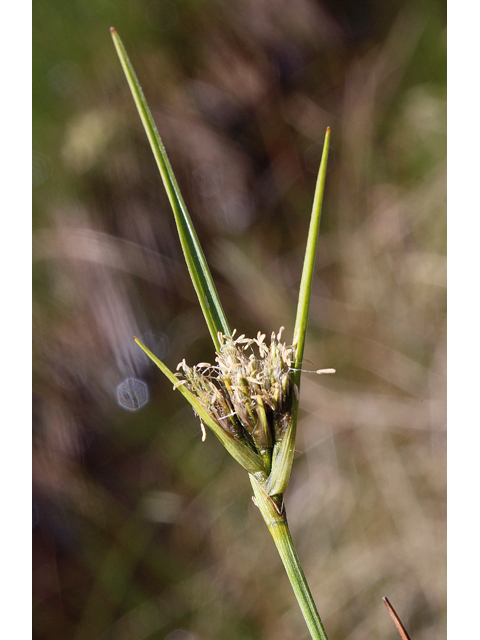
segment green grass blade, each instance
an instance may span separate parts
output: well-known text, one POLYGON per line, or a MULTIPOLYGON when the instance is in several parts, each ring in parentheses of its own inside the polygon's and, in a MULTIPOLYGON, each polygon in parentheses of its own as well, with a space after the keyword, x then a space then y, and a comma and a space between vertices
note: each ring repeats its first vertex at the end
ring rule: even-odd
POLYGON ((256 452, 247 445, 246 441, 239 441, 227 433, 216 423, 197 398, 185 385, 178 385, 180 381, 170 369, 147 348, 136 336, 134 340, 144 352, 173 384, 178 386, 176 388, 188 401, 201 420, 211 429, 227 450, 249 473, 254 475, 258 480, 262 481, 266 479, 266 471, 261 458, 256 452))
POLYGON ((308 236, 299 295, 293 339, 293 344, 296 353, 294 379, 299 388, 304 350, 313 275, 321 214, 328 156, 330 136, 330 126, 326 131, 323 151, 317 181, 308 236))
POLYGON ((111 33, 115 47, 124 71, 161 175, 174 215, 187 266, 211 335, 216 349, 220 350, 221 346, 217 335, 219 331, 227 335, 231 333, 209 269, 168 158, 137 77, 123 44, 116 30, 112 26, 111 33))
MULTIPOLYGON (((295 362, 293 374, 293 381, 299 391, 310 300, 312 279, 314 268, 324 189, 330 137, 330 127, 326 131, 324 146, 316 187, 308 236, 299 295, 293 341, 295 349, 295 362)), ((272 469, 266 485, 266 490, 269 495, 283 494, 287 487, 293 462, 295 447, 298 406, 298 392, 293 398, 290 423, 283 439, 276 444, 273 452, 272 469)))

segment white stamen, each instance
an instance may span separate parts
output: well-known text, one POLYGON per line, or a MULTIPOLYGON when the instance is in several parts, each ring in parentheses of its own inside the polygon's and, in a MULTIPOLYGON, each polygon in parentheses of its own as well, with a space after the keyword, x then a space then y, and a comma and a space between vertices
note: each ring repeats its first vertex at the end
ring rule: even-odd
POLYGON ((173 389, 174 390, 175 390, 180 386, 184 385, 187 381, 188 380, 182 379, 184 380, 179 380, 178 382, 174 384, 173 389))
POLYGON ((334 368, 330 368, 315 370, 316 371, 294 368, 293 367, 289 369, 292 371, 300 371, 306 373, 325 374, 333 374, 337 372, 334 368))

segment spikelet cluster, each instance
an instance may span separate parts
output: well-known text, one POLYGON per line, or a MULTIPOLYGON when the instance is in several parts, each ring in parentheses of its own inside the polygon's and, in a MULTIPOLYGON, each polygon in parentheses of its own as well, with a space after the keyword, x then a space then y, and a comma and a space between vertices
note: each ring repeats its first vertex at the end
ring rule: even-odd
POLYGON ((248 338, 243 335, 235 338, 235 330, 231 337, 219 333, 219 339, 222 347, 216 354, 216 364, 201 363, 189 368, 184 359, 177 367, 179 381, 176 386, 183 384, 198 398, 203 406, 219 425, 228 433, 237 439, 242 440, 260 454, 267 468, 271 467, 271 450, 276 441, 282 438, 289 421, 293 394, 296 390, 291 375, 292 362, 294 358, 294 348, 281 341, 283 326, 277 334, 272 333, 269 346, 265 342, 265 334, 259 332, 256 338, 248 338))

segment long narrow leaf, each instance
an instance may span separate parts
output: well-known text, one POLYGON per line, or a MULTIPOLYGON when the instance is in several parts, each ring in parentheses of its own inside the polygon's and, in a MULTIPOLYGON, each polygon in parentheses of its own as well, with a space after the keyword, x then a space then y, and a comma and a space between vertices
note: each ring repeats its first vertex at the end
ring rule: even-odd
POLYGON ((216 349, 220 350, 221 345, 217 335, 219 331, 230 336, 230 330, 209 269, 168 158, 137 77, 123 44, 116 30, 112 26, 111 33, 116 49, 149 141, 163 181, 174 215, 182 247, 191 278, 199 300, 205 319, 216 349))
POLYGON ((308 236, 298 302, 296 320, 293 339, 293 345, 295 349, 295 368, 293 372, 293 380, 297 392, 293 398, 290 423, 283 439, 276 444, 273 452, 272 471, 268 479, 266 488, 269 495, 283 494, 287 487, 293 462, 295 447, 298 406, 298 398, 308 316, 310 303, 311 289, 315 260, 322 205, 328 155, 330 135, 330 127, 326 131, 324 146, 317 181, 308 236))
POLYGON ((193 393, 183 385, 179 385, 179 380, 172 371, 147 348, 139 339, 135 337, 135 341, 149 358, 155 363, 162 372, 174 385, 178 385, 176 388, 188 401, 196 413, 200 418, 214 433, 227 450, 249 473, 254 475, 258 479, 263 481, 266 477, 265 469, 261 457, 254 451, 243 441, 239 441, 224 431, 213 419, 193 393))
POLYGON ((298 388, 300 383, 300 377, 304 351, 307 324, 310 302, 311 290, 321 214, 328 156, 330 136, 330 126, 326 131, 323 151, 317 181, 308 236, 298 302, 296 320, 293 338, 293 344, 296 350, 296 358, 294 379, 298 388))

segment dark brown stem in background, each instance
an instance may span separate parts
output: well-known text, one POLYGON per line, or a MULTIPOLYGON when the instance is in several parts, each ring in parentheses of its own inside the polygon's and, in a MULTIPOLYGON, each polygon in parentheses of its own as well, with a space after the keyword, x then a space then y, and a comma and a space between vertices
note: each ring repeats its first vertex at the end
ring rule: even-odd
POLYGON ((411 640, 403 625, 398 615, 389 601, 387 597, 383 597, 383 601, 385 604, 398 630, 402 640, 411 640))

